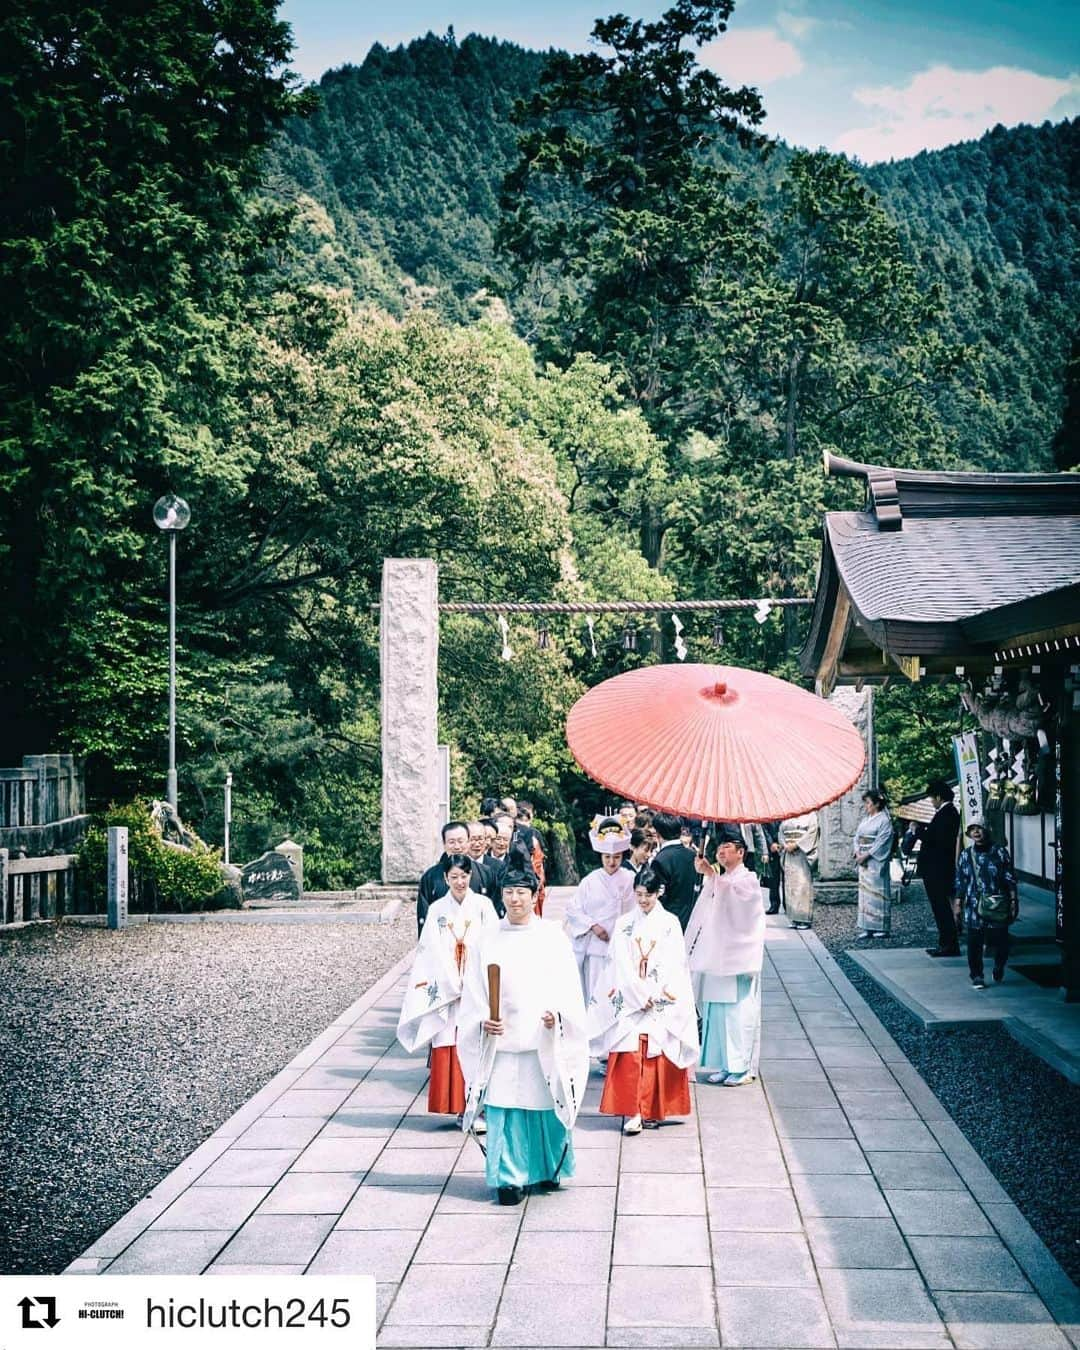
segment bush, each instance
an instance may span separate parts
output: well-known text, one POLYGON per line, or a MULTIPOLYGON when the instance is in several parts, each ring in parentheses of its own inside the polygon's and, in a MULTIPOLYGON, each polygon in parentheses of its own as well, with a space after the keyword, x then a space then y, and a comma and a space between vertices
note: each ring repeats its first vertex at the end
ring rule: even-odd
POLYGON ((104 909, 107 902, 107 829, 121 825, 128 829, 129 861, 129 908, 134 911, 176 910, 183 911, 203 909, 222 897, 223 887, 219 853, 198 841, 191 850, 170 847, 164 843, 151 819, 149 803, 139 798, 130 804, 114 805, 94 820, 85 837, 78 856, 79 875, 94 909, 104 909))

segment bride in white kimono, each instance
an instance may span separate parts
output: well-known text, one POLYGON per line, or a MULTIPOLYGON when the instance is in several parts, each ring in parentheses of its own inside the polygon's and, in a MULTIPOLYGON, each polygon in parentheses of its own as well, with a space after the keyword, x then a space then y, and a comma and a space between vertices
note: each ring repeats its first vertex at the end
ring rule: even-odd
POLYGON ((631 837, 617 818, 595 818, 589 831, 592 848, 601 855, 601 867, 595 869, 582 880, 567 906, 565 926, 571 940, 580 975, 586 1008, 603 992, 599 987, 609 954, 611 937, 620 916, 632 908, 634 901, 634 876, 621 862, 631 845, 631 837))
MULTIPOLYGON (((490 899, 469 889, 473 861, 468 855, 449 855, 444 869, 450 892, 431 904, 419 939, 399 1019, 397 1038, 409 1054, 431 1045, 428 1110, 433 1113, 461 1116, 465 1109, 465 1086, 456 1046, 459 1004, 464 980, 470 966, 477 961, 482 935, 496 927, 499 921, 490 899)), ((483 1132, 482 1120, 474 1131, 483 1132)))

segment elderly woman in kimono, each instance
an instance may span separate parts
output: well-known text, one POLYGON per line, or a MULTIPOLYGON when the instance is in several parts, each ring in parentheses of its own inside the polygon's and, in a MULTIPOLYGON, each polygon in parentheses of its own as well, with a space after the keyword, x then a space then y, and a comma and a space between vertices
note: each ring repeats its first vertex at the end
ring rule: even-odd
POLYGON ((857 941, 889 937, 891 924, 891 888, 890 865, 893 842, 893 824, 886 808, 886 797, 879 789, 869 789, 863 796, 865 814, 856 829, 853 841, 853 854, 858 865, 858 896, 857 941))
POLYGON ((692 1112, 688 1070, 697 1062, 700 1049, 696 1013, 682 930, 677 918, 665 910, 658 895, 662 888, 661 878, 646 866, 635 879, 635 908, 616 923, 605 969, 605 993, 588 1009, 592 1051, 608 1054, 607 1073, 599 1112, 624 1117, 623 1134, 635 1135, 671 1116, 687 1116, 692 1112))
POLYGON ((779 834, 781 871, 785 912, 792 928, 807 928, 811 926, 814 901, 814 865, 817 860, 819 829, 818 818, 814 811, 781 822, 779 834))
POLYGON ((752 1082, 756 1076, 760 1043, 761 1011, 761 981, 766 923, 757 877, 743 865, 747 845, 740 832, 732 831, 720 835, 715 856, 723 871, 719 874, 702 858, 698 867, 707 877, 690 918, 685 936, 689 967, 702 1024, 701 1063, 709 1082, 731 1088, 752 1082))
MULTIPOLYGON (((397 1038, 409 1054, 430 1045, 428 1112, 458 1116, 460 1125, 465 1106, 465 1086, 456 1046, 459 1004, 466 971, 477 962, 482 933, 497 927, 498 920, 490 899, 471 890, 472 859, 467 855, 448 855, 444 870, 449 892, 430 906, 413 961, 399 1019, 397 1038)), ((484 1132, 482 1120, 476 1132, 484 1132)))
POLYGON ((590 844, 601 857, 601 866, 586 874, 567 906, 565 926, 571 940, 579 971, 586 1007, 604 992, 598 988, 608 958, 611 935, 620 916, 632 907, 634 899, 634 878, 622 865, 623 856, 631 847, 631 836, 617 818, 594 818, 590 832, 590 844))
POLYGON ((502 891, 507 916, 498 927, 484 932, 479 960, 467 969, 459 1017, 458 1050, 467 1087, 464 1126, 469 1129, 483 1110, 487 1123, 486 1178, 502 1205, 518 1205, 531 1184, 546 1192, 559 1188, 561 1177, 574 1175, 574 1158, 571 1131, 586 1087, 589 1066, 585 1011, 577 967, 568 939, 559 926, 534 915, 538 880, 525 853, 512 852, 502 891), (490 973, 497 967, 497 995, 490 973))

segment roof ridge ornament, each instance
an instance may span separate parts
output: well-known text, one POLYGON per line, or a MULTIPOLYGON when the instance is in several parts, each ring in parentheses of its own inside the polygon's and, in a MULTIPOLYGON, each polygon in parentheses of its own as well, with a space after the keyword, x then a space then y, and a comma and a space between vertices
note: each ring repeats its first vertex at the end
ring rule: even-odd
POLYGON ((873 511, 880 531, 894 531, 903 529, 903 516, 900 501, 900 496, 895 469, 884 466, 865 465, 843 458, 823 449, 823 467, 827 476, 852 476, 864 478, 867 488, 867 506, 873 511))

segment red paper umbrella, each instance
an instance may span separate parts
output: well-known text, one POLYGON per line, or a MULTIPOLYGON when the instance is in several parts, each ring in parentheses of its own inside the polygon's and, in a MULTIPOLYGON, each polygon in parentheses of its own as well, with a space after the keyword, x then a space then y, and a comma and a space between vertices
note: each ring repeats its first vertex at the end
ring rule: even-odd
POLYGON ((837 799, 859 779, 866 758, 862 738, 850 721, 826 701, 773 676, 735 667, 689 664, 646 667, 614 677, 587 692, 572 708, 566 725, 569 748, 584 772, 617 794, 657 809, 701 819, 754 822, 786 819, 837 799))

